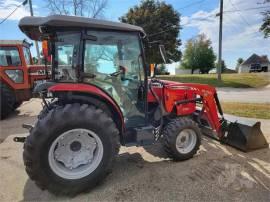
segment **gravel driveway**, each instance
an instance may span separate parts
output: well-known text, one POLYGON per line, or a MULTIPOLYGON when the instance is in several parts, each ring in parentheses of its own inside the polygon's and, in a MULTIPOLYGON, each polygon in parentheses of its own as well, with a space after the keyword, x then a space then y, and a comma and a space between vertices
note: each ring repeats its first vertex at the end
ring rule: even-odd
MULTIPOLYGON (((59 197, 52 195, 46 191, 42 191, 29 179, 24 170, 22 159, 22 153, 23 145, 19 143, 14 143, 12 140, 15 135, 20 135, 24 136, 26 131, 19 126, 24 122, 29 123, 34 122, 38 113, 41 108, 39 100, 33 99, 20 107, 18 112, 8 119, 0 122, 1 133, 1 137, 3 141, 0 145, 0 201, 6 202, 13 201, 269 201, 270 195, 270 149, 264 149, 248 153, 244 153, 227 146, 222 145, 215 141, 204 137, 198 154, 192 159, 181 162, 174 162, 167 158, 160 144, 146 147, 122 147, 119 155, 117 158, 113 171, 105 180, 105 181, 88 193, 81 194, 73 198, 59 197)), ((263 130, 270 143, 270 120, 264 120, 262 124, 263 130)))

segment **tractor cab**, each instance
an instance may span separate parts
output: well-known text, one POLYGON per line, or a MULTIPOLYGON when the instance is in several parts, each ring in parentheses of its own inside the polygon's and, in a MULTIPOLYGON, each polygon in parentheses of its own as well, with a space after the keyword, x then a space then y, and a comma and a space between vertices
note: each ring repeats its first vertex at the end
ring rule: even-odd
POLYGON ((145 125, 146 96, 146 69, 144 59, 143 49, 141 40, 145 34, 142 28, 127 24, 79 17, 65 16, 56 16, 58 15, 44 18, 24 18, 20 23, 20 29, 24 32, 32 39, 44 41, 48 43, 46 46, 49 54, 45 53, 44 55, 51 55, 52 73, 52 81, 59 83, 72 83, 89 84, 98 88, 108 94, 119 107, 123 115, 126 128, 145 125), (33 21, 37 22, 34 25, 33 21))

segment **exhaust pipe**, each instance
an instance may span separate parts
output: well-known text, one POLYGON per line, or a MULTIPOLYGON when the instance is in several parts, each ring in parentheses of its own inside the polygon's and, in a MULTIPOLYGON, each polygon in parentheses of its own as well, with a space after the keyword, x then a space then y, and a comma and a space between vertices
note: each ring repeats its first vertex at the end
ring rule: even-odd
POLYGON ((261 130, 261 123, 259 122, 244 121, 238 122, 240 121, 237 121, 233 122, 229 122, 226 127, 224 131, 224 135, 221 139, 221 143, 222 142, 238 149, 245 152, 251 151, 264 148, 268 148, 269 146, 261 130))

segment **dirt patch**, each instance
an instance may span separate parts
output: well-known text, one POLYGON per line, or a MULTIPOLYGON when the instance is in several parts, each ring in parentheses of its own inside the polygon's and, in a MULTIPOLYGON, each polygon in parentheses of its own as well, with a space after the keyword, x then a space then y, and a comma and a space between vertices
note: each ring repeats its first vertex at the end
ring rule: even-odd
POLYGON ((41 100, 39 99, 34 98, 29 101, 25 102, 12 114, 7 118, 3 120, 0 121, 0 143, 2 143, 9 135, 26 133, 29 131, 26 129, 22 128, 22 124, 26 123, 29 124, 34 124, 36 120, 37 116, 41 110, 42 109, 41 100))

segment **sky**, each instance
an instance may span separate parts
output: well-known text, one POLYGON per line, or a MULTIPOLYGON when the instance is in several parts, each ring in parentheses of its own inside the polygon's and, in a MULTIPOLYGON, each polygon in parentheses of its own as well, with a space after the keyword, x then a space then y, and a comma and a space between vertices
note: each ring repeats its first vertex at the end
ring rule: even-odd
MULTIPOLYGON (((222 56, 228 68, 234 69, 236 65, 236 61, 240 57, 247 59, 251 54, 255 53, 259 55, 268 55, 270 58, 270 38, 266 39, 264 38, 262 33, 258 31, 263 18, 261 12, 270 9, 270 4, 261 4, 265 0, 224 0, 224 9, 223 42, 222 56), (261 9, 249 9, 251 8, 259 8, 261 9), (261 7, 268 7, 266 8, 260 8, 261 7)), ((203 33, 211 40, 214 51, 217 56, 218 50, 218 36, 219 18, 215 16, 219 11, 219 0, 165 0, 165 2, 171 4, 181 15, 181 23, 182 27, 179 36, 182 41, 182 46, 179 48, 184 52, 186 41, 189 39, 203 33)), ((16 10, 4 23, 0 24, 0 39, 23 39, 27 37, 19 30, 18 25, 19 18, 30 15, 28 4, 27 5, 16 10)), ((118 21, 119 17, 125 14, 129 8, 139 4, 141 0, 108 0, 108 4, 103 16, 107 20, 118 21)), ((0 0, 0 21, 6 17, 22 0, 0 0)), ((50 12, 46 7, 46 0, 32 0, 33 3, 34 15, 41 16, 45 16, 50 14, 50 12)), ((173 73, 175 64, 169 67, 169 71, 173 73)), ((32 47, 32 54, 36 55, 35 49, 32 47)))

